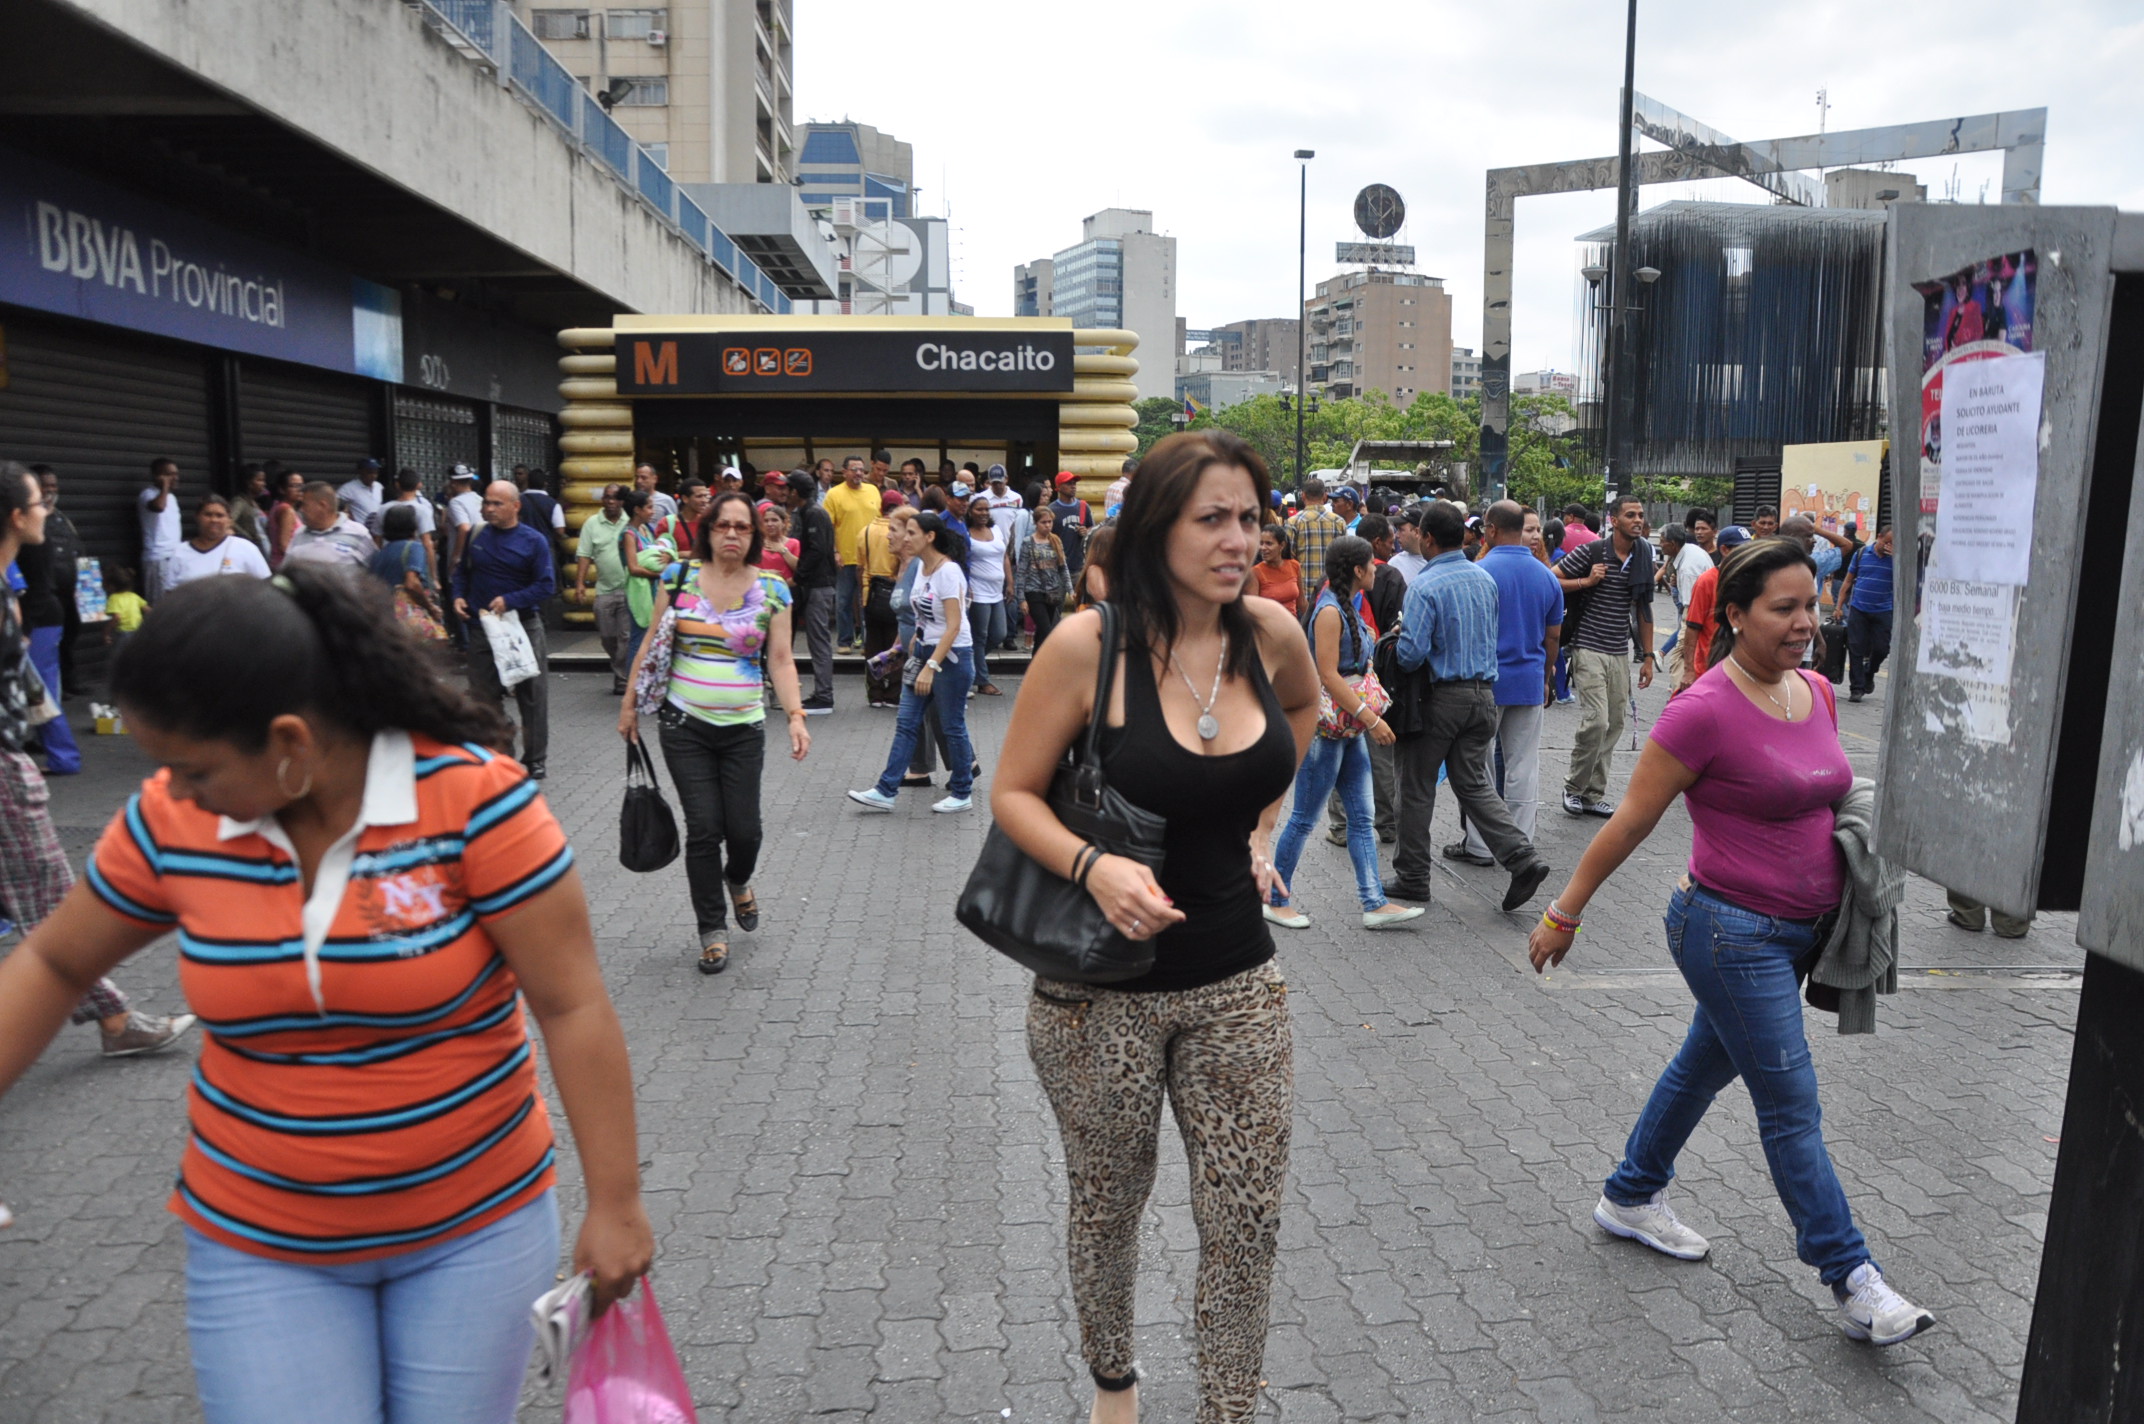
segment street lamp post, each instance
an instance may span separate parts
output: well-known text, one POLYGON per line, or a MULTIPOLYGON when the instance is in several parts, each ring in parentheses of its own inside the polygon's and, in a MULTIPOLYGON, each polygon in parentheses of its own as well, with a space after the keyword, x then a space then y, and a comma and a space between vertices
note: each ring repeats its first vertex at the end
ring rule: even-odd
POLYGON ((1630 413, 1626 404, 1629 391, 1626 308, 1629 300, 1625 277, 1629 270, 1629 237, 1633 190, 1632 160, 1634 87, 1634 63, 1638 0, 1628 0, 1625 63, 1620 105, 1616 231, 1606 293, 1610 308, 1607 406, 1605 432, 1606 495, 1611 503, 1618 496, 1627 465, 1625 447, 1629 439, 1630 413))
POLYGON ((1299 213, 1299 268, 1297 313, 1299 338, 1295 398, 1297 420, 1296 445, 1297 466, 1296 475, 1299 486, 1306 466, 1305 423, 1307 398, 1306 377, 1306 359, 1307 337, 1305 307, 1307 279, 1307 162, 1315 157, 1314 150, 1298 149, 1293 156, 1301 166, 1299 213))

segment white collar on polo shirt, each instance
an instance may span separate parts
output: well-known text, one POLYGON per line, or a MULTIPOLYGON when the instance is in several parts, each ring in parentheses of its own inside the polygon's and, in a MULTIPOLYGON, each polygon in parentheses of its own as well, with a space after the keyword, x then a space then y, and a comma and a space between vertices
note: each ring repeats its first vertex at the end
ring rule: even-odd
MULTIPOLYGON (((387 730, 375 734, 369 752, 364 790, 358 815, 352 826, 323 853, 303 908, 303 944, 308 983, 317 1011, 326 1014, 318 955, 345 894, 355 858, 357 842, 366 826, 408 825, 418 819, 414 748, 407 731, 387 730)), ((277 817, 272 814, 245 822, 219 816, 218 839, 222 842, 257 833, 297 862, 297 852, 277 817)))

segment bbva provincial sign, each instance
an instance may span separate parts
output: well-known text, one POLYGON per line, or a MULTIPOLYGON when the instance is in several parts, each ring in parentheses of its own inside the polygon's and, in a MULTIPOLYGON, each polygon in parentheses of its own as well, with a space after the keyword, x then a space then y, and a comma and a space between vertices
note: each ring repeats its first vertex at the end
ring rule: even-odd
POLYGON ((1067 394, 1073 390, 1073 344, 1070 330, 907 331, 769 328, 764 330, 682 333, 620 332, 617 341, 617 388, 622 395, 759 395, 914 392, 1067 394))

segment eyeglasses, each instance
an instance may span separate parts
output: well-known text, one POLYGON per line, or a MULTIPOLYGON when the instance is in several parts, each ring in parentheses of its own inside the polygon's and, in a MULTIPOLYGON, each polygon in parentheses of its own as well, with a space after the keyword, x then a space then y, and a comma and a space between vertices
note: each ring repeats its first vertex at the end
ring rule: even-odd
POLYGON ((712 527, 717 532, 731 533, 748 536, 752 533, 755 526, 747 523, 725 521, 716 523, 712 527))

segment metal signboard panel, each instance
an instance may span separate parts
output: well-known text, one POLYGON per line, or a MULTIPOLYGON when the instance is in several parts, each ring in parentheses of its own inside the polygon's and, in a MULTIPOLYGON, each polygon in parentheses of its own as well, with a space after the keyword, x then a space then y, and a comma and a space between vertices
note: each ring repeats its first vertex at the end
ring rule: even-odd
POLYGON ((1900 522, 1894 622, 1878 827, 1882 853, 1938 883, 2015 915, 2076 899, 2074 882, 2048 900, 2042 894, 2043 864, 2083 865, 2086 803, 2057 793, 2057 772, 2087 521, 2089 481, 2113 286, 2110 263, 2117 217, 2113 209, 1901 204, 1889 213, 1892 452, 1900 522), (1943 432, 1921 419, 1924 371, 1959 347, 1993 339, 2005 324, 1985 295, 1991 285, 2017 309, 2019 275, 2030 270, 2029 348, 2045 360, 2026 582, 1991 586, 1971 634, 1937 671, 1922 672, 1921 639, 1935 613, 1959 606, 1930 599, 1922 570, 1939 518, 1941 489, 1933 476, 1923 498, 1923 464, 1942 454, 1943 432), (1968 270, 1988 279, 1969 293, 1983 320, 1949 322, 1945 282, 1968 270))
POLYGON ((1416 248, 1412 245, 1375 242, 1337 242, 1335 261, 1345 264, 1413 266, 1416 261, 1416 248))
POLYGON ((2114 627, 2090 841, 2077 937, 2082 946, 2144 971, 2144 389, 2144 324, 2144 243, 2144 215, 2123 215, 2117 235, 2117 292, 2108 359, 2111 368, 2128 374, 2129 408, 2118 412, 2111 399, 2102 413, 2102 450, 2123 432, 2134 442, 2128 508, 2122 536, 2126 551, 2114 612, 2114 627), (2115 423, 2127 417, 2128 429, 2118 433, 2115 423))
POLYGON ((804 326, 697 332, 621 332, 617 340, 617 387, 621 395, 734 395, 773 396, 834 393, 1070 394, 1074 384, 1072 330, 834 330, 804 326))

